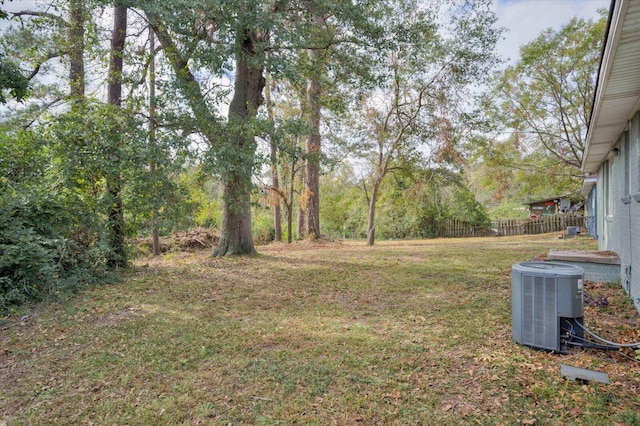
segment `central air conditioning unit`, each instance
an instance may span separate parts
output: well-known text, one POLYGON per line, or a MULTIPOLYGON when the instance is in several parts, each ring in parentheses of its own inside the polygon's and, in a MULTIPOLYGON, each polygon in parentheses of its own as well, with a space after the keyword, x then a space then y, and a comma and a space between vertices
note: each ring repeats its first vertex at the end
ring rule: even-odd
POLYGON ((567 229, 567 235, 573 235, 571 236, 580 235, 581 233, 581 227, 577 226, 568 226, 567 229))
POLYGON ((584 336, 582 328, 576 325, 576 321, 583 325, 583 269, 573 265, 554 262, 522 262, 512 266, 512 314, 513 338, 515 342, 535 348, 561 352, 566 352, 568 348, 567 342, 572 339, 582 341, 584 336))

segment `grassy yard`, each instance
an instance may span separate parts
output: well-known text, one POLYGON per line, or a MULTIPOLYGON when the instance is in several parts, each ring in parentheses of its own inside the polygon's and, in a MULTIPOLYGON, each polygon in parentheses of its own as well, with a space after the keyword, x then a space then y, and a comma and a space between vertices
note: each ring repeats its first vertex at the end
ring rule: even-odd
MULTIPOLYGON (((20 323, 18 318, 5 319, 0 328, 0 425, 50 424, 145 425, 250 424, 283 425, 535 424, 640 424, 640 367, 633 354, 590 350, 563 356, 532 350, 513 343, 511 336, 510 267, 514 263, 545 255, 550 248, 596 248, 588 237, 561 241, 553 235, 521 237, 382 242, 371 249, 359 243, 304 243, 261 247, 256 258, 210 258, 207 252, 167 254, 158 259, 140 259, 118 285, 96 287, 63 303, 39 309, 20 323), (608 372, 611 385, 565 381, 559 375, 559 363, 608 372)), ((588 309, 585 321, 611 339, 638 334, 640 318, 616 286, 610 307, 588 309)))

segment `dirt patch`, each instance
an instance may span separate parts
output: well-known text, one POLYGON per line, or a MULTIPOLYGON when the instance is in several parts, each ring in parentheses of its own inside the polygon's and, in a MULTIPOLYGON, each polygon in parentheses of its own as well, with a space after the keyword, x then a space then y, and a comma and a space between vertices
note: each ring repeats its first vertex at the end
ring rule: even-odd
POLYGON ((136 310, 130 308, 126 308, 116 312, 108 313, 95 320, 93 323, 94 326, 99 327, 105 327, 112 326, 125 321, 130 318, 135 314, 136 310))

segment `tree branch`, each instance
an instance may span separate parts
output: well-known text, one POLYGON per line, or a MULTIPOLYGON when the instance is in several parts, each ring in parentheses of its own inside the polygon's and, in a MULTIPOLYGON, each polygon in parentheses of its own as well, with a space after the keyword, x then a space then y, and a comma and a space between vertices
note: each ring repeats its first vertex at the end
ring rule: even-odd
POLYGON ((145 14, 149 22, 153 28, 168 59, 173 69, 180 88, 185 99, 188 103, 194 115, 199 128, 210 144, 216 145, 221 138, 223 132, 220 124, 216 118, 211 112, 203 95, 199 84, 195 77, 189 68, 188 59, 182 56, 172 37, 162 24, 159 18, 150 11, 145 10, 145 14))
POLYGON ((56 51, 54 52, 50 52, 35 65, 35 67, 27 78, 30 81, 38 74, 42 65, 48 61, 55 58, 60 57, 68 53, 68 51, 56 51))
POLYGON ((48 12, 41 11, 37 11, 23 10, 25 11, 11 12, 12 17, 21 18, 24 16, 37 17, 46 18, 51 20, 57 23, 61 27, 67 27, 69 26, 68 22, 64 20, 61 16, 53 14, 48 12))

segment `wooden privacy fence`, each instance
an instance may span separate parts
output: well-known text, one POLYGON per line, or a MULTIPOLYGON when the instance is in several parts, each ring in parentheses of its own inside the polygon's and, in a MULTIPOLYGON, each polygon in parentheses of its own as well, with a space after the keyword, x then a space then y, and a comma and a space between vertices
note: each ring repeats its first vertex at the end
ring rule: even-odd
POLYGON ((439 221, 429 221, 425 234, 429 237, 470 237, 495 235, 490 228, 482 226, 473 226, 469 223, 464 221, 449 219, 451 220, 439 221))
POLYGON ((513 220, 500 220, 492 222, 492 229, 495 230, 495 234, 501 236, 538 234, 552 232, 566 231, 567 227, 586 227, 587 217, 580 215, 568 213, 570 214, 559 214, 539 217, 535 219, 513 220))
POLYGON ((430 221, 427 225, 425 231, 426 235, 433 237, 462 237, 485 236, 505 236, 539 234, 543 233, 567 231, 567 227, 576 227, 585 228, 590 218, 580 215, 568 213, 555 215, 543 216, 533 219, 507 219, 492 221, 491 227, 483 227, 473 226, 467 222, 457 220, 435 221, 430 221))

